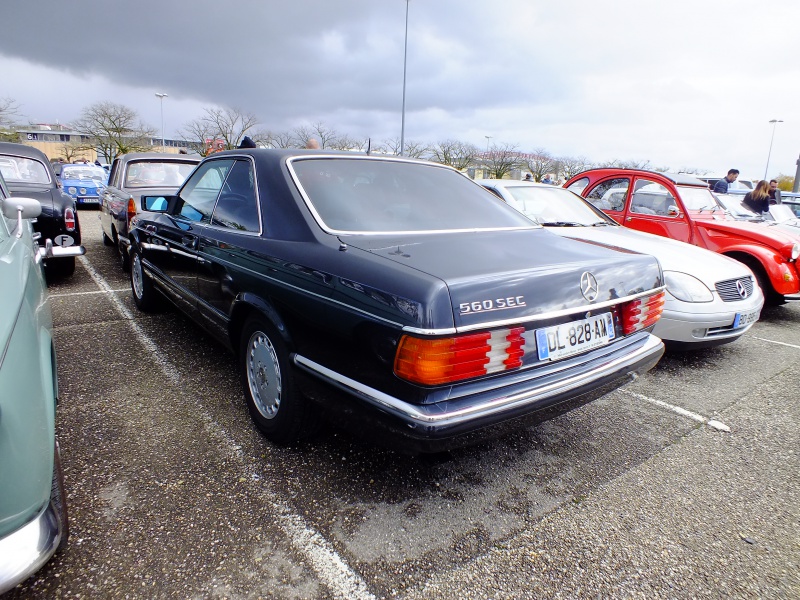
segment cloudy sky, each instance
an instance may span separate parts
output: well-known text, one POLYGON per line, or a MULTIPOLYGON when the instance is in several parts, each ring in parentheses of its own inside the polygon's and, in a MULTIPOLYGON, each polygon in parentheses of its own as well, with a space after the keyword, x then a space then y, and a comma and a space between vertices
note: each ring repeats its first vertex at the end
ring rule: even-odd
MULTIPOLYGON (((649 160, 652 167, 699 168, 716 175, 736 166, 749 178, 763 178, 773 130, 770 119, 783 119, 775 128, 768 175, 794 174, 800 149, 800 7, 798 0, 608 0, 562 0, 553 3, 540 0, 409 0, 405 139, 433 143, 451 138, 476 144, 515 144, 522 152, 542 148, 557 156, 584 156, 591 160, 649 160)), ((162 114, 156 92, 169 94, 162 102, 166 137, 211 106, 230 106, 258 115, 262 128, 276 132, 320 122, 339 132, 380 141, 400 137, 406 0, 10 0, 5 8, 0 43, 0 98, 14 98, 25 120, 35 123, 68 123, 95 101, 112 101, 134 108, 148 124, 160 131, 162 114)))

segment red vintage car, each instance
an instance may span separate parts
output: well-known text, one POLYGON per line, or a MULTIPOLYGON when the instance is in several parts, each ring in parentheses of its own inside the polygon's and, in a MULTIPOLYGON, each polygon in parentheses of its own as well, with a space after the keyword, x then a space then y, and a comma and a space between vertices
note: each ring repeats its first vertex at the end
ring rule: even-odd
POLYGON ((690 243, 725 255, 743 262, 753 271, 768 302, 778 304, 791 300, 800 300, 800 275, 796 261, 800 255, 800 237, 779 229, 732 219, 708 188, 707 183, 689 175, 616 168, 601 168, 588 170, 576 175, 566 182, 565 187, 579 194, 624 226, 690 243))

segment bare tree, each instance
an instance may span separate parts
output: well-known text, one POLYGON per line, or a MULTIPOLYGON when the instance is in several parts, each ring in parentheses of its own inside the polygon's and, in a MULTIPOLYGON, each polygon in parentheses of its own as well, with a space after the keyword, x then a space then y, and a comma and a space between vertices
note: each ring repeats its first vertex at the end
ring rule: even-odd
POLYGON ((643 170, 653 170, 649 160, 640 161, 631 159, 626 160, 620 159, 614 159, 609 161, 605 161, 597 164, 596 166, 602 168, 638 169, 643 170))
POLYGON ((293 132, 267 132, 263 140, 268 145, 274 148, 291 148, 296 147, 293 132))
POLYGON ((59 156, 67 163, 71 163, 80 156, 85 155, 86 151, 95 148, 90 144, 74 141, 62 143, 59 149, 59 156))
POLYGON ((213 141, 216 132, 210 124, 202 119, 195 119, 184 124, 176 133, 186 142, 189 150, 198 154, 203 157, 207 156, 211 148, 209 141, 213 141))
MULTIPOLYGON (((413 140, 405 140, 403 156, 411 158, 425 158, 432 154, 432 149, 429 145, 413 140)), ((400 138, 391 138, 386 140, 378 146, 388 154, 400 155, 400 138)))
POLYGON ((76 131, 89 137, 91 147, 98 149, 99 153, 109 161, 118 154, 150 150, 150 140, 155 134, 155 129, 147 126, 141 121, 136 111, 123 105, 106 101, 93 104, 85 109, 80 117, 74 124, 76 131))
POLYGON ((459 170, 465 170, 474 163, 475 159, 479 152, 477 147, 471 144, 454 140, 445 140, 430 147, 428 157, 432 160, 439 163, 451 166, 459 170))
POLYGON ((502 145, 494 145, 486 152, 481 154, 481 160, 492 178, 501 179, 515 168, 519 168, 523 165, 521 155, 517 150, 517 146, 506 143, 502 145))
POLYGON ((535 181, 540 181, 546 173, 557 173, 557 165, 555 159, 549 152, 541 148, 537 148, 530 153, 520 154, 521 164, 531 172, 535 181))
POLYGON ((213 133, 213 139, 223 141, 225 149, 235 149, 247 132, 260 123, 253 113, 246 113, 237 108, 223 107, 225 108, 204 108, 206 115, 200 118, 213 133))
POLYGON ((12 98, 0 98, 0 127, 7 127, 12 125, 17 117, 19 117, 19 105, 12 98))
POLYGON ((581 156, 582 157, 560 157, 556 159, 559 165, 558 174, 565 179, 568 179, 577 174, 587 169, 592 167, 592 163, 585 157, 581 156))

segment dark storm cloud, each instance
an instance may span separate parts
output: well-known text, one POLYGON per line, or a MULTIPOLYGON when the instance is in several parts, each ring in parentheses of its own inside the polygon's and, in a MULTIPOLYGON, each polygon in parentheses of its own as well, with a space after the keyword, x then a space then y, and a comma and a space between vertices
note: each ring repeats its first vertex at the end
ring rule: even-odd
MULTIPOLYGON (((366 0, 269 2, 263 1, 155 0, 68 2, 61 0, 17 3, 0 41, 0 53, 70 72, 77 76, 98 75, 115 84, 169 90, 170 96, 192 98, 204 103, 231 106, 256 113, 267 126, 278 128, 288 122, 324 120, 340 111, 363 111, 377 115, 397 112, 401 104, 405 7, 404 0, 366 0), (47 34, 31 35, 30 24, 41 20, 47 14, 47 34)), ((542 94, 530 77, 521 77, 511 48, 488 27, 481 28, 475 14, 464 10, 464 3, 453 0, 427 2, 411 0, 410 13, 407 108, 413 112, 438 108, 453 111, 469 111, 478 106, 504 105, 511 98, 525 97, 529 101, 542 94), (495 93, 502 81, 503 94, 495 93)))

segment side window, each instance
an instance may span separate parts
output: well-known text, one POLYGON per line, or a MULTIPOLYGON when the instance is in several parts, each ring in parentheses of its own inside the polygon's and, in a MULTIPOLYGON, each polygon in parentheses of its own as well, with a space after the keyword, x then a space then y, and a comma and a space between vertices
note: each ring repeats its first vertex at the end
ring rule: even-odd
POLYGON ((675 199, 666 187, 656 182, 645 179, 638 179, 635 184, 630 207, 631 212, 643 214, 662 216, 676 216, 678 212, 675 199))
POLYGON ((624 210, 625 200, 630 183, 629 178, 619 178, 604 181, 594 187, 586 197, 593 205, 602 210, 609 210, 620 211, 624 210))
POLYGON ((210 223, 212 211, 218 195, 219 195, 226 177, 234 162, 233 160, 212 160, 203 164, 194 172, 192 177, 187 181, 180 194, 179 214, 189 220, 206 223, 210 223))
POLYGON ((584 177, 577 180, 571 184, 566 188, 581 196, 584 189, 588 186, 589 182, 589 177, 584 177))
POLYGON ((252 163, 247 160, 237 160, 229 172, 219 195, 212 219, 212 224, 222 227, 251 232, 259 232, 260 226, 255 189, 255 184, 252 163))

